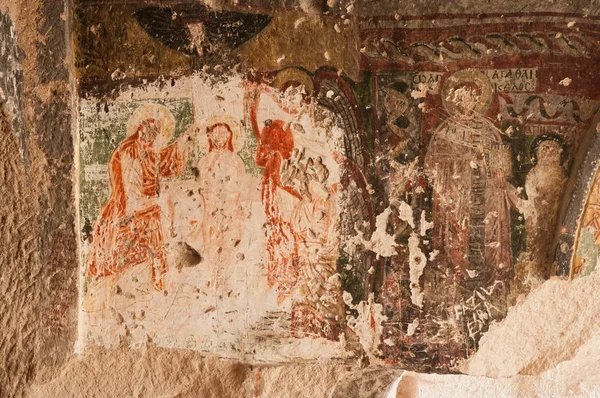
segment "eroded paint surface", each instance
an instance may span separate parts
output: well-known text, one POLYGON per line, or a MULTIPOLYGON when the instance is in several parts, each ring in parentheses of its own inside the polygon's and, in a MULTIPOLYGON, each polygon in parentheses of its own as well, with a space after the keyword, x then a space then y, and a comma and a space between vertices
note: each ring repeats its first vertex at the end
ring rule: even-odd
POLYGON ((23 74, 19 62, 23 57, 22 49, 18 47, 16 39, 16 30, 8 14, 0 12, 0 102, 5 103, 6 110, 11 116, 12 130, 19 142, 19 149, 23 157, 25 154, 25 138, 23 108, 21 101, 23 80, 23 74))
MULTIPOLYGON (((571 21, 565 16, 524 15, 507 24, 501 16, 479 16, 475 25, 460 17, 411 19, 323 17, 322 24, 304 15, 277 15, 217 12, 191 7, 81 6, 75 14, 79 99, 80 205, 82 293, 80 343, 112 345, 124 340, 135 347, 149 340, 161 346, 195 349, 228 357, 271 362, 331 357, 393 363, 416 369, 450 370, 476 350, 480 337, 530 288, 550 275, 561 200, 583 135, 588 131, 600 105, 598 89, 583 83, 594 74, 598 33, 595 20, 571 21), (128 59, 116 44, 122 29, 132 36, 123 43, 138 58, 128 59), (285 47, 277 31, 294 31, 297 37, 285 47), (221 21, 223 27, 207 20, 207 14, 221 21), (566 68, 566 59, 578 61, 566 68)), ((595 259, 591 244, 582 244, 577 256, 595 259)))

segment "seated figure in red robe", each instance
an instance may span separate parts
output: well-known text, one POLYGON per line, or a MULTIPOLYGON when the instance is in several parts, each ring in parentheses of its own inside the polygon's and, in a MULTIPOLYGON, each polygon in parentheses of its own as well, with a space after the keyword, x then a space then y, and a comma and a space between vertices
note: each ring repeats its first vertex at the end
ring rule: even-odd
POLYGON ((159 178, 183 174, 185 169, 187 153, 186 144, 189 139, 185 134, 174 143, 165 147, 172 136, 174 128, 174 117, 167 108, 156 104, 149 104, 137 109, 129 123, 129 135, 113 152, 109 161, 109 172, 111 193, 94 226, 90 240, 91 248, 86 260, 87 275, 93 277, 101 277, 116 274, 130 267, 144 263, 148 264, 154 289, 161 291, 164 287, 164 276, 167 270, 167 264, 161 222, 161 212, 157 199, 160 193, 159 178))

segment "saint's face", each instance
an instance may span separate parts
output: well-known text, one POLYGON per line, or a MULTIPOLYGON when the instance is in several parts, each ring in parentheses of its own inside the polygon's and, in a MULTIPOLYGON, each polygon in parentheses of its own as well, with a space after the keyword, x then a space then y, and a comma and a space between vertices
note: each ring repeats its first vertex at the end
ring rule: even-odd
POLYGON ((170 139, 170 135, 166 133, 165 129, 163 129, 160 121, 153 119, 147 119, 142 124, 143 128, 141 134, 141 138, 147 143, 151 145, 154 150, 159 150, 165 147, 170 139))
POLYGON ((478 103, 480 99, 480 95, 475 87, 464 85, 466 86, 460 86, 454 89, 451 93, 451 100, 455 105, 460 114, 466 115, 473 114, 478 103))
POLYGON ((230 133, 225 126, 218 126, 214 128, 209 132, 209 138, 217 149, 221 149, 225 148, 230 137, 230 133))
POLYGON ((171 135, 167 133, 167 131, 163 128, 161 123, 158 120, 155 125, 156 131, 156 135, 153 144, 153 148, 157 150, 164 148, 168 143, 171 138, 171 135))
POLYGON ((153 119, 147 119, 142 122, 141 126, 141 130, 140 134, 142 139, 149 144, 153 144, 158 136, 160 135, 160 122, 153 119))
POLYGON ((547 165, 552 164, 560 164, 562 149, 559 144, 553 141, 549 140, 547 141, 543 141, 538 147, 536 152, 538 164, 543 164, 547 165))

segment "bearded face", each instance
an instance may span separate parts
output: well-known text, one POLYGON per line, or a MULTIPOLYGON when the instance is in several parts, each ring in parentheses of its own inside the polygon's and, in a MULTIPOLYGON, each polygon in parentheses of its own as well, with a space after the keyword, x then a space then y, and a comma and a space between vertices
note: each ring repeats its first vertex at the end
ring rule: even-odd
POLYGON ((451 90, 450 95, 450 99, 454 104, 459 112, 464 115, 468 115, 473 113, 475 109, 481 98, 481 93, 479 89, 476 85, 462 85, 458 86, 451 90))
POLYGON ((231 134, 227 127, 223 126, 218 126, 210 130, 209 134, 209 138, 212 143, 216 149, 224 149, 229 141, 231 134))
POLYGON ((141 124, 139 130, 141 138, 146 142, 152 145, 152 147, 156 149, 160 149, 164 147, 168 142, 169 138, 164 132, 161 124, 159 120, 153 119, 145 119, 141 124))

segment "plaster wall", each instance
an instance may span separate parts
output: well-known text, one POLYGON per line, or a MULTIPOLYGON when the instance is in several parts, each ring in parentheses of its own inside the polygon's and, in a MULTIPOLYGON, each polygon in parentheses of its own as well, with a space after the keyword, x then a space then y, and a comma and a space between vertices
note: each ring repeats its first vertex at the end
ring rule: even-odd
MULTIPOLYGON (((0 377, 0 396, 212 396, 217 397, 234 396, 384 396, 401 374, 402 378, 396 385, 398 396, 439 396, 440 391, 457 396, 475 396, 493 391, 499 396, 587 396, 598 394, 594 366, 598 358, 598 337, 594 331, 598 316, 598 274, 572 280, 552 280, 527 286, 533 291, 508 313, 506 319, 492 325, 479 342, 479 350, 459 370, 470 375, 428 375, 402 371, 402 362, 388 365, 375 354, 381 344, 358 341, 367 354, 347 359, 330 358, 303 363, 279 365, 253 364, 210 356, 194 350, 160 347, 151 342, 132 350, 127 339, 107 347, 90 346, 75 354, 78 335, 80 280, 79 234, 77 220, 79 194, 76 181, 78 149, 72 138, 78 132, 79 104, 72 38, 73 3, 37 1, 0 1, 2 44, 14 56, 2 78, 14 83, 12 92, 2 86, 0 123, 2 235, 0 294, 1 329, 0 350, 3 361, 0 377), (372 368, 363 369, 369 360, 372 368)), ((312 69, 326 64, 344 69, 349 76, 359 79, 362 59, 356 33, 360 24, 352 18, 364 16, 393 16, 401 10, 412 15, 545 12, 550 8, 579 19, 597 16, 598 6, 594 2, 550 3, 540 1, 493 5, 478 5, 482 10, 474 13, 472 4, 443 5, 414 3, 393 5, 389 2, 369 5, 334 2, 329 7, 352 21, 349 36, 354 38, 353 51, 336 54, 335 49, 321 61, 311 55, 314 49, 336 45, 319 43, 319 35, 310 36, 305 53, 287 54, 284 62, 312 69)), ((291 13, 290 22, 320 14, 323 6, 307 2, 296 4, 265 3, 252 6, 283 19, 291 13)), ((276 71, 282 66, 271 58, 287 43, 274 32, 266 57, 246 55, 248 66, 264 71, 276 71)), ((555 84, 567 77, 574 79, 573 92, 555 95, 576 96, 580 87, 593 84, 593 75, 580 71, 580 76, 552 75, 555 84)), ((386 255, 385 233, 377 228, 382 235, 370 240, 370 252, 386 255)), ((410 296, 417 304, 420 290, 418 270, 414 267, 410 296)), ((574 142, 591 143, 596 126, 592 123, 574 142)), ((336 29, 332 22, 311 22, 333 36, 336 29)), ((414 98, 431 88, 423 86, 412 92, 414 98)), ((240 5, 215 4, 239 11, 240 5)), ((362 308, 376 305, 364 297, 362 308)), ((423 24, 435 24, 437 17, 423 24)), ((251 50, 259 41, 245 48, 251 50)))

